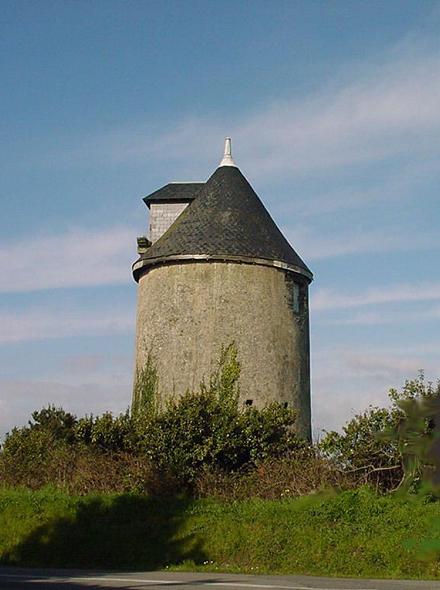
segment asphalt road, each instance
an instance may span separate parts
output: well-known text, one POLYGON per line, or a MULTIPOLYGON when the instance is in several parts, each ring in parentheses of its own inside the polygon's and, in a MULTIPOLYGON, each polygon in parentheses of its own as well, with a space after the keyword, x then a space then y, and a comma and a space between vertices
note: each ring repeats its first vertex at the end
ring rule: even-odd
POLYGON ((255 576, 228 574, 200 573, 138 572, 134 573, 96 572, 58 570, 40 570, 32 569, 0 568, 0 589, 5 590, 28 590, 37 589, 60 590, 101 589, 105 588, 131 590, 160 590, 177 587, 182 590, 197 590, 218 588, 218 590, 244 590, 248 589, 265 590, 426 590, 440 590, 440 582, 425 581, 340 579, 302 576, 255 576))

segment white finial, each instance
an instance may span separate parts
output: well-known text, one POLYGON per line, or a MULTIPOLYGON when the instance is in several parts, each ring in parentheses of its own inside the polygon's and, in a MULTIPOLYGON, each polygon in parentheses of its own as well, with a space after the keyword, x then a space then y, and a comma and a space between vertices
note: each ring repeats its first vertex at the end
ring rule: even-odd
POLYGON ((219 167, 226 166, 236 166, 231 154, 231 140, 230 136, 225 138, 225 142, 224 153, 223 158, 219 165, 219 167))

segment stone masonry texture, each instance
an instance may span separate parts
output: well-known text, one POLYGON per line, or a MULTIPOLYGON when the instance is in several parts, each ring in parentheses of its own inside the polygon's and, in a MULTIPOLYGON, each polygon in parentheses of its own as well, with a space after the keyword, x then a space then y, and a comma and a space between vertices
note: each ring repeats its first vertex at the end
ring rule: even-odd
POLYGON ((165 202, 163 203, 152 203, 150 206, 150 239, 152 243, 158 240, 172 224, 188 205, 188 202, 165 202))
POLYGON ((181 395, 187 390, 198 391, 202 379, 208 379, 215 367, 222 346, 235 342, 241 367, 240 384, 240 404, 253 399, 253 406, 260 407, 273 401, 286 403, 298 411, 296 430, 301 436, 311 439, 308 299, 308 285, 301 275, 270 266, 233 262, 197 262, 165 264, 151 268, 140 277, 138 295, 136 358, 136 368, 143 367, 149 354, 157 366, 160 400, 181 395))

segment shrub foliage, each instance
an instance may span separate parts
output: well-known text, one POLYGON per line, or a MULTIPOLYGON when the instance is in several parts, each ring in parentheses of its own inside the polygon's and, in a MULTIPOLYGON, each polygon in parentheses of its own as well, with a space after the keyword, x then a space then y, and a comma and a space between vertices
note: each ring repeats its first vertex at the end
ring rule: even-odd
POLYGON ((82 493, 95 489, 106 489, 116 491, 139 490, 148 492, 186 490, 194 488, 201 473, 208 468, 227 473, 234 473, 243 469, 250 469, 266 459, 279 457, 305 446, 292 431, 295 419, 295 411, 273 404, 261 409, 239 407, 239 380, 240 368, 235 347, 232 343, 222 350, 217 367, 207 383, 202 383, 199 392, 187 392, 181 398, 169 401, 162 407, 152 400, 152 385, 155 381, 152 360, 146 372, 146 383, 138 376, 136 394, 132 410, 115 417, 110 413, 79 418, 61 409, 51 406, 33 414, 30 423, 22 428, 15 428, 7 436, 0 455, 0 477, 7 485, 24 485, 34 488, 50 483, 82 493))
MULTIPOLYGON (((111 413, 79 418, 62 409, 51 406, 35 412, 27 426, 13 429, 7 436, 0 451, 0 483, 10 486, 22 485, 35 489, 49 484, 81 494, 93 491, 132 491, 160 495, 190 492, 200 496, 215 496, 223 498, 243 498, 247 496, 277 498, 307 494, 326 488, 347 489, 367 484, 382 492, 395 490, 416 491, 427 473, 433 479, 435 462, 433 449, 440 445, 440 383, 425 382, 422 372, 417 379, 407 381, 401 391, 393 389, 389 392, 390 406, 386 408, 371 407, 351 419, 340 432, 329 431, 314 447, 297 438, 294 431, 295 411, 273 403, 261 409, 239 405, 239 384, 240 366, 235 345, 222 349, 217 367, 207 382, 202 383, 198 392, 187 392, 181 397, 161 404, 157 396, 157 379, 151 355, 144 375, 137 375, 132 410, 114 417, 111 413)), ((440 480, 440 467, 435 474, 440 480)))

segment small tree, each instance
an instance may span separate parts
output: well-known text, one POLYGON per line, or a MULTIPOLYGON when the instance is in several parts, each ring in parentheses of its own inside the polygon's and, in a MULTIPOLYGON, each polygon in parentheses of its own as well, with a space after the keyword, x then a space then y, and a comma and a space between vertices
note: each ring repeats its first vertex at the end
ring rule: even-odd
POLYGON ((357 415, 344 426, 341 433, 333 431, 327 433, 319 444, 320 450, 339 464, 344 471, 359 472, 359 479, 374 484, 378 489, 391 490, 398 488, 401 484, 406 489, 410 488, 409 481, 415 482, 420 476, 424 460, 421 454, 421 449, 416 442, 423 432, 427 434, 432 428, 431 420, 425 409, 428 402, 440 395, 440 382, 435 386, 430 382, 425 381, 423 372, 420 372, 419 377, 413 380, 407 380, 401 390, 391 389, 389 393, 391 404, 388 408, 369 407, 365 412, 357 415))

